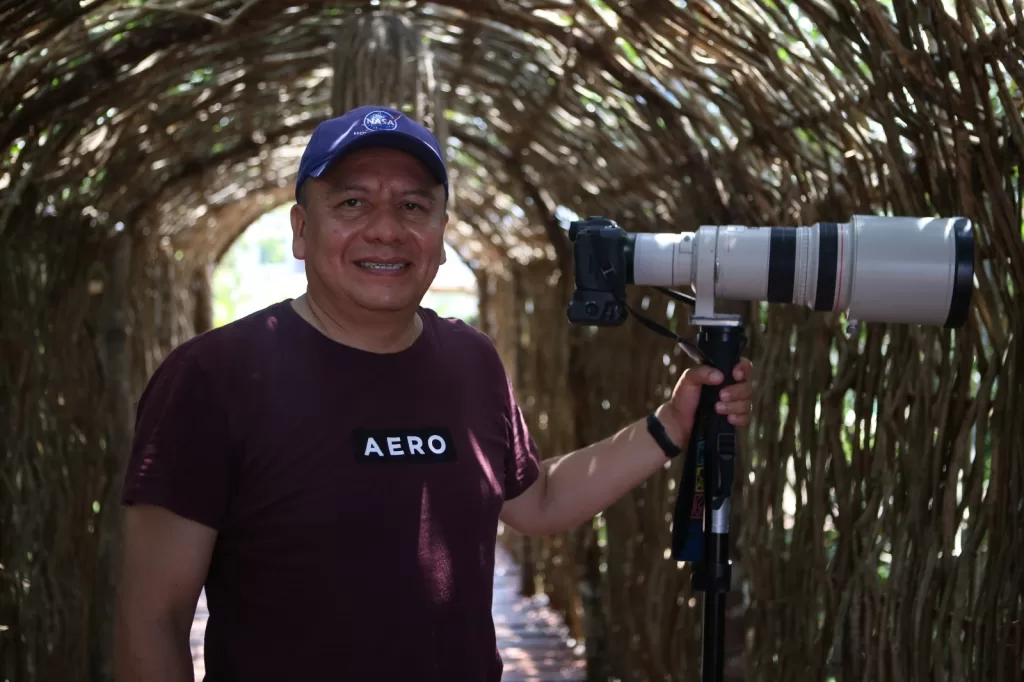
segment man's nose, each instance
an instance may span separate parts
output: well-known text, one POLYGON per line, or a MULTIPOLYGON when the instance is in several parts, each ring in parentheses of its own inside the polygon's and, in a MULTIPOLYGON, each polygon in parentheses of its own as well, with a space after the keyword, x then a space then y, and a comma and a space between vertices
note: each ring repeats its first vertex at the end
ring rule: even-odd
POLYGON ((387 208, 379 208, 373 212, 364 230, 365 238, 372 241, 389 242, 402 241, 405 232, 400 220, 393 209, 387 208))

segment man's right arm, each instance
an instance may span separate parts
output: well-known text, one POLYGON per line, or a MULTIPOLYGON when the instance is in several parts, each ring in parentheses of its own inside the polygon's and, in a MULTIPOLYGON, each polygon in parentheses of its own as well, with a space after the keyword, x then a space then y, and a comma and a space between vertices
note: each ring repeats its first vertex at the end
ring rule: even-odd
POLYGON ((216 537, 216 531, 157 506, 137 505, 126 509, 122 539, 123 547, 117 596, 115 634, 115 657, 118 682, 190 682, 194 681, 190 642, 190 633, 198 597, 205 580, 216 537))
POLYGON ((200 349, 174 350, 157 371, 141 397, 134 440, 122 492, 124 511, 116 598, 115 657, 117 682, 190 682, 194 679, 190 645, 190 632, 198 598, 205 582, 218 532, 226 518, 234 447, 226 405, 212 377, 199 364, 200 349))

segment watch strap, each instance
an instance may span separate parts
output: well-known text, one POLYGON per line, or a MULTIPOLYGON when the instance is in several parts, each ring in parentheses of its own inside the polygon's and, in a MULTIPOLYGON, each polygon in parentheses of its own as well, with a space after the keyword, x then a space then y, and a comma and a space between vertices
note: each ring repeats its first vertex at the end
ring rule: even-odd
POLYGON ((647 430, 665 454, 667 458, 674 458, 683 452, 682 448, 675 445, 669 437, 662 422, 652 412, 647 415, 647 430))

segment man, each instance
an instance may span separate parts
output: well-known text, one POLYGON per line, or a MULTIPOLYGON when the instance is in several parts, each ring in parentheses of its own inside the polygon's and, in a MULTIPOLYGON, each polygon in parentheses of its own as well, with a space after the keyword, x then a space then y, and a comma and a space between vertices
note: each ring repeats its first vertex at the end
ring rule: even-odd
MULTIPOLYGON (((493 682, 502 676, 490 608, 498 520, 527 535, 558 533, 591 518, 663 466, 667 457, 643 420, 579 452, 541 462, 500 358, 488 337, 460 321, 444 319, 419 304, 443 261, 448 179, 440 147, 430 132, 396 110, 364 106, 318 126, 301 160, 292 217, 294 255, 306 263, 308 292, 191 339, 173 351, 153 375, 139 405, 136 436, 125 482, 124 558, 118 599, 117 662, 120 682, 176 682, 193 679, 188 635, 199 593, 205 584, 210 614, 205 645, 206 679, 212 682, 415 680, 419 682, 493 682)), ((673 443, 685 446, 702 384, 722 381, 706 368, 687 370, 657 416, 673 443)), ((737 427, 749 423, 751 363, 744 359, 718 406, 737 427)))

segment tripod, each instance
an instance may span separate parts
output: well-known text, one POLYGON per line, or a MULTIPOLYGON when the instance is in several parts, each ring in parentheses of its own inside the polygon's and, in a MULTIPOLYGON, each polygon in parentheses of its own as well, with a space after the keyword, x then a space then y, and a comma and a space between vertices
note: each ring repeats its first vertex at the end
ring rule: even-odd
POLYGON ((731 315, 713 314, 707 317, 691 316, 690 323, 698 326, 697 347, 702 362, 718 369, 725 378, 720 385, 703 387, 687 449, 674 512, 672 535, 672 554, 676 561, 693 562, 692 588, 703 593, 702 682, 722 682, 724 672, 725 609, 726 595, 731 587, 731 562, 729 556, 729 533, 732 489, 737 451, 735 427, 714 410, 720 389, 733 383, 732 370, 739 361, 745 338, 741 318, 731 315))

